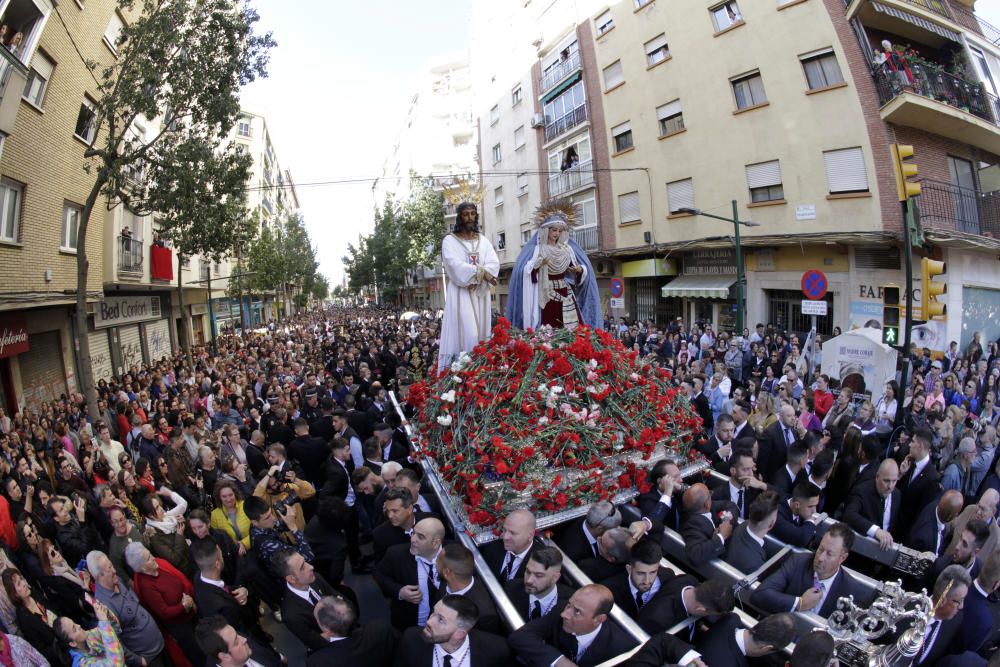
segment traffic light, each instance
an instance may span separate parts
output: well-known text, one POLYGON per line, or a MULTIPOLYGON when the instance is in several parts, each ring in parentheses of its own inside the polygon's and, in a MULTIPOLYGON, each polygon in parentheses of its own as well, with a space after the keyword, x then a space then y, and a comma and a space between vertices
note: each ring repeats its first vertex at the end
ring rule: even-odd
POLYGON ((904 162, 914 155, 913 145, 891 144, 891 150, 892 154, 899 200, 904 201, 921 194, 921 184, 908 181, 918 175, 918 168, 916 164, 904 162))
POLYGON ((923 319, 928 321, 936 317, 945 317, 947 313, 947 308, 945 303, 938 301, 938 297, 947 293, 947 285, 942 282, 934 282, 933 278, 946 274, 946 262, 926 258, 922 258, 921 263, 922 286, 921 293, 921 310, 923 319))
POLYGON ((897 285, 886 285, 882 287, 883 305, 882 340, 883 344, 892 346, 896 346, 900 344, 900 287, 897 285))

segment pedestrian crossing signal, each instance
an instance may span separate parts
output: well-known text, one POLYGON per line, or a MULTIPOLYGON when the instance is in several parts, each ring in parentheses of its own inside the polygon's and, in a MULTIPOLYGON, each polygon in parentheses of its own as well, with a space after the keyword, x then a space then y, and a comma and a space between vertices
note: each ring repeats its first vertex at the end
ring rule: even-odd
POLYGON ((883 326, 882 333, 882 340, 883 344, 893 346, 898 345, 899 335, 899 330, 898 326, 893 327, 891 326, 883 326))
POLYGON ((882 336, 882 343, 886 345, 894 346, 899 344, 899 334, 901 315, 900 311, 901 301, 901 288, 897 285, 882 285, 883 307, 882 336))

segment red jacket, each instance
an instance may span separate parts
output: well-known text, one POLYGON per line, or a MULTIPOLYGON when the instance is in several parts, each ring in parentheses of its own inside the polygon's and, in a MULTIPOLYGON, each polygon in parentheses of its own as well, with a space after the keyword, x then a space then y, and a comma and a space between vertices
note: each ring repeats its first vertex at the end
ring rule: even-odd
POLYGON ((156 558, 159 568, 159 573, 156 577, 137 572, 133 575, 134 590, 141 603, 158 622, 172 624, 193 622, 197 612, 185 610, 181 602, 183 592, 194 598, 193 586, 186 576, 164 559, 156 558))
POLYGON ((834 398, 830 392, 817 389, 813 392, 814 406, 817 417, 822 420, 831 408, 833 404, 834 398))

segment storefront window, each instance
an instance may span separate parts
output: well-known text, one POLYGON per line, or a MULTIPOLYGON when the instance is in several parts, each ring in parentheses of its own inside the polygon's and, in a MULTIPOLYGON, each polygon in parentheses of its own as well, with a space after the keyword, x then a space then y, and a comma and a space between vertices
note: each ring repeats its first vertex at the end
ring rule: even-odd
POLYGON ((694 300, 695 322, 700 325, 706 323, 713 324, 713 301, 704 299, 694 300))
MULTIPOLYGON (((731 332, 735 331, 737 322, 736 311, 736 301, 723 301, 718 303, 719 310, 718 314, 717 331, 722 332, 731 332)), ((736 332, 739 336, 743 332, 736 332)))

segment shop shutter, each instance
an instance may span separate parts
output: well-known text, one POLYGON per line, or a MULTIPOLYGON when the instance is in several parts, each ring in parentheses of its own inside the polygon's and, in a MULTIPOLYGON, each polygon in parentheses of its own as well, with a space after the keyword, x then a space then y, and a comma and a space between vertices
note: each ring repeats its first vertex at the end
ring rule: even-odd
POLYGON ((145 326, 146 330, 146 344, 150 362, 155 363, 165 356, 170 356, 172 352, 169 324, 167 320, 163 319, 147 323, 145 326))
POLYGON ((95 384, 102 379, 110 380, 114 374, 108 334, 108 330, 101 330, 90 333, 88 337, 89 339, 91 361, 95 384))
POLYGON ((121 357, 123 366, 119 371, 119 375, 127 373, 132 366, 141 366, 143 363, 143 359, 140 330, 138 325, 133 325, 119 328, 119 341, 121 357))
POLYGON ((37 405, 57 399, 67 392, 63 360, 60 343, 60 333, 55 331, 38 334, 34 334, 29 337, 30 349, 18 357, 20 366, 22 387, 24 391, 24 402, 26 406, 37 405))

